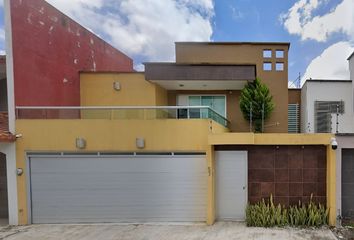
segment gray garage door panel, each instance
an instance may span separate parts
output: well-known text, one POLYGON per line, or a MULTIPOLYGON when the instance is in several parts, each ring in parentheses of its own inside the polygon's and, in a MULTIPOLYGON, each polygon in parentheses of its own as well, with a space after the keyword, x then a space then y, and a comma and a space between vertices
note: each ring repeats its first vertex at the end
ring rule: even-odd
POLYGON ((115 157, 78 157, 63 156, 59 157, 30 157, 31 181, 32 223, 74 223, 97 222, 153 222, 176 221, 205 221, 206 213, 207 184, 206 163, 205 156, 137 156, 115 157))
POLYGON ((354 149, 342 149, 342 215, 345 219, 349 219, 354 220, 354 149))

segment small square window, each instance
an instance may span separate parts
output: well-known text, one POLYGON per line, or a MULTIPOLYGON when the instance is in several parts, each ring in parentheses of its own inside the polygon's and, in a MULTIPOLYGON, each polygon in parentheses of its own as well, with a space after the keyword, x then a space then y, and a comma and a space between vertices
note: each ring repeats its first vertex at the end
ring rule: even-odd
POLYGON ((263 58, 271 58, 272 56, 272 50, 266 49, 267 50, 263 50, 263 58))
POLYGON ((276 50, 276 58, 284 58, 284 50, 276 50))
POLYGON ((263 65, 263 70, 266 71, 271 71, 272 69, 272 63, 270 62, 264 62, 263 65))
POLYGON ((276 71, 283 71, 284 69, 284 63, 280 62, 279 62, 277 63, 276 64, 276 71))

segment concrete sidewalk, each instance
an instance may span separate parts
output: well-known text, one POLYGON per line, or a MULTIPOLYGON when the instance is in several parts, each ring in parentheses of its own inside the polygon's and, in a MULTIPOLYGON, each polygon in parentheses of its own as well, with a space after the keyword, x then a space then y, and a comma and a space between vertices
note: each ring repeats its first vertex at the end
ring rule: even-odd
POLYGON ((334 240, 336 239, 330 230, 326 228, 316 229, 275 228, 268 229, 262 228, 247 228, 244 223, 230 222, 218 222, 212 226, 200 225, 118 225, 112 224, 72 225, 36 225, 13 227, 0 227, 0 239, 13 240, 94 240, 98 239, 107 240, 197 240, 224 240, 233 239, 276 240, 290 239, 327 240, 334 240))

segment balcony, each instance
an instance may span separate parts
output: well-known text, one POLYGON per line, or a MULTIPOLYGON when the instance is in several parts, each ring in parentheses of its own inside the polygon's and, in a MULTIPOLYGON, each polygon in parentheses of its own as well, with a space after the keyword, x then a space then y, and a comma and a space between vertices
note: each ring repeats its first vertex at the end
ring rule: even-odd
POLYGON ((69 106, 32 106, 18 106, 16 109, 16 118, 19 119, 92 119, 119 120, 149 120, 160 119, 158 120, 167 119, 210 119, 225 127, 228 126, 229 121, 209 107, 207 106, 87 106, 83 107, 69 106))

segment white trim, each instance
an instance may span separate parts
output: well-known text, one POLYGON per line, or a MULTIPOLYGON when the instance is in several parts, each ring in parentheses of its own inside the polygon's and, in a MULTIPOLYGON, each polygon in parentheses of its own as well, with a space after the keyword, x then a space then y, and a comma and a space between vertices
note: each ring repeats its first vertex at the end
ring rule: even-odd
POLYGON ((7 181, 8 206, 9 222, 10 225, 17 225, 18 223, 18 205, 17 186, 16 163, 15 143, 0 143, 0 152, 4 153, 6 156, 7 181))
POLYGON ((12 33, 11 14, 10 1, 12 0, 4 0, 4 5, 5 27, 5 33, 6 55, 6 63, 7 85, 8 106, 9 126, 9 131, 13 133, 15 132, 15 108, 14 85, 14 75, 13 60, 12 37, 12 33))
MULTIPOLYGON (((7 90, 8 104, 9 128, 9 132, 15 133, 15 107, 14 84, 13 54, 12 43, 12 34, 11 13, 10 0, 4 0, 5 33, 6 55, 7 90)), ((16 147, 15 143, 10 143, 8 144, 1 144, 2 152, 6 154, 7 172, 8 201, 9 225, 18 225, 18 199, 17 186, 16 163, 16 147)))

